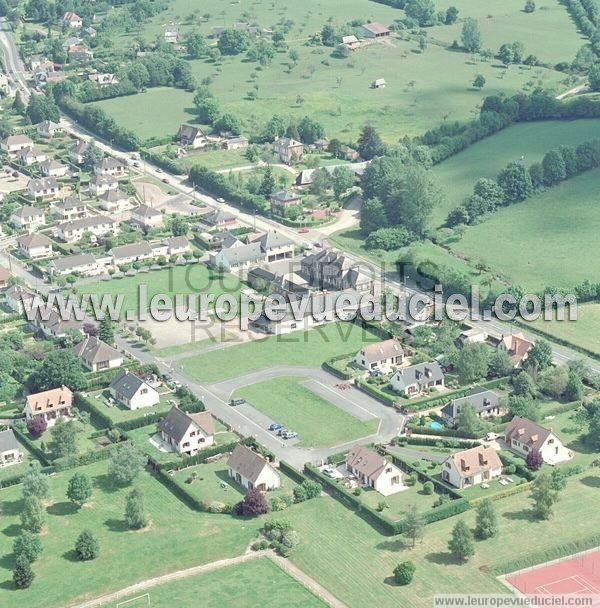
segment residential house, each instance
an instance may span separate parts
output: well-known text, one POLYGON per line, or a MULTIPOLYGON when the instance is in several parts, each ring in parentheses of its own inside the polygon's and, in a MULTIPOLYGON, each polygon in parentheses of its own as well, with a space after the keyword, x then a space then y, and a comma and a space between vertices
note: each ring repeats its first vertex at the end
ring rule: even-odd
POLYGON ((370 39, 386 37, 390 36, 391 32, 387 27, 377 22, 373 22, 371 23, 367 23, 362 25, 363 32, 363 36, 370 39))
POLYGON ((30 310, 35 302, 37 295, 26 288, 19 285, 13 285, 6 290, 5 295, 5 303, 12 311, 22 313, 26 310, 30 310))
POLYGON ((63 276, 71 274, 76 274, 90 276, 100 274, 102 270, 94 256, 90 253, 77 254, 62 257, 52 260, 47 266, 49 274, 53 276, 56 275, 63 276))
POLYGON ((269 263, 286 259, 291 259, 294 254, 294 243, 287 237, 281 233, 275 230, 265 232, 251 242, 258 243, 265 256, 264 262, 269 263))
POLYGON ((457 452, 447 458, 442 465, 442 480, 456 487, 461 489, 489 482, 494 478, 500 476, 502 472, 502 463, 496 451, 491 446, 480 445, 469 449, 457 452))
POLYGON ((166 239, 165 243, 168 248, 168 254, 171 256, 176 256, 191 252, 191 246, 189 241, 186 236, 176 236, 166 239))
POLYGON ((21 236, 16 239, 17 246, 22 255, 30 259, 36 259, 50 256, 52 253, 52 243, 45 235, 37 233, 32 233, 27 235, 21 236))
POLYGON ((534 347, 534 342, 527 340, 522 332, 517 333, 502 337, 497 347, 499 351, 506 352, 509 356, 515 368, 520 368, 528 356, 529 352, 534 347))
POLYGON ((272 147, 273 152, 278 155, 282 162, 289 165, 301 159, 304 153, 304 148, 302 143, 293 139, 285 137, 283 137, 274 141, 272 147))
POLYGON ((62 23, 70 28, 75 29, 81 28, 83 24, 82 18, 73 12, 69 11, 64 14, 62 19, 62 23))
POLYGON ((48 427, 52 427, 59 418, 70 418, 73 401, 73 394, 69 388, 63 385, 61 387, 38 393, 31 394, 27 396, 24 411, 26 419, 43 418, 46 422, 48 427))
POLYGON ((222 148, 226 150, 234 150, 243 149, 247 148, 249 144, 249 140, 245 137, 241 136, 227 137, 221 144, 222 148))
POLYGON ((21 462, 23 455, 20 448, 20 445, 17 440, 12 429, 8 429, 0 431, 0 468, 12 465, 21 462))
POLYGON ((43 210, 32 206, 27 205, 14 210, 10 217, 11 224, 17 228, 31 233, 40 229, 46 222, 45 214, 43 210))
MULTIPOLYGON (((359 152, 349 146, 343 144, 339 146, 339 150, 345 160, 349 161, 353 161, 357 160, 360 156, 359 152)), ((354 170, 354 166, 349 169, 354 170)))
POLYGON ((124 405, 131 410, 135 410, 156 405, 160 400, 160 396, 158 392, 138 376, 126 370, 122 370, 113 379, 109 386, 109 391, 112 397, 118 402, 124 405))
POLYGON ((179 29, 172 23, 165 26, 164 33, 164 41, 170 44, 177 44, 179 41, 179 29))
POLYGON ((342 41, 341 43, 350 50, 354 50, 358 48, 360 45, 360 43, 358 39, 355 35, 347 35, 342 37, 342 41))
POLYGON ((222 230, 224 231, 215 232, 208 236, 208 244, 210 248, 218 250, 223 249, 227 249, 245 244, 243 241, 238 238, 228 230, 222 230))
POLYGON ((461 410, 466 404, 470 404, 474 409, 478 417, 485 418, 492 416, 500 416, 506 411, 500 402, 500 396, 493 391, 480 387, 475 387, 467 396, 451 400, 441 408, 441 415, 445 422, 450 425, 455 425, 458 421, 458 416, 461 410))
POLYGON ((345 462, 348 472, 356 477, 360 485, 367 486, 385 496, 389 496, 407 488, 402 482, 402 471, 395 465, 385 457, 363 446, 357 445, 349 450, 346 456, 345 462))
POLYGON ((163 226, 163 216, 161 212, 145 204, 141 204, 132 210, 131 217, 132 222, 141 226, 143 230, 148 231, 154 228, 163 226))
POLYGON ((107 87, 105 86, 115 85, 119 83, 119 81, 116 75, 112 73, 102 73, 94 72, 89 74, 88 75, 88 80, 96 84, 101 87, 107 87))
POLYGON ((34 147, 34 142, 30 137, 20 134, 15 135, 11 135, 0 141, 0 149, 13 155, 24 149, 30 149, 34 147))
POLYGON ((117 176, 111 175, 94 175, 89 182, 89 190, 92 195, 99 197, 111 190, 117 190, 119 187, 119 182, 117 176))
POLYGON ((99 197, 99 206, 105 211, 118 213, 126 209, 129 205, 129 196, 119 189, 113 189, 105 192, 99 197))
POLYGON ((41 136, 45 138, 51 138, 58 134, 63 133, 63 128, 58 124, 52 121, 48 120, 44 120, 36 125, 37 133, 41 136))
POLYGON ((16 155, 16 160, 26 166, 30 166, 37 163, 40 163, 47 160, 47 156, 45 152, 40 149, 36 147, 26 148, 19 151, 16 155))
POLYGON ((378 89, 385 88, 386 86, 386 81, 384 78, 380 78, 373 81, 372 82, 370 86, 374 89, 378 89))
POLYGON ((71 221, 83 218, 89 215, 87 206, 81 200, 77 195, 72 195, 55 205, 55 210, 61 222, 71 221))
POLYGON ((162 440, 170 446, 174 451, 189 456, 193 456, 200 450, 214 444, 214 420, 209 412, 204 412, 189 414, 174 406, 167 415, 158 425, 158 431, 162 440))
POLYGON ((352 289, 362 293, 371 292, 374 284, 373 276, 367 269, 354 262, 342 253, 329 249, 324 249, 318 252, 304 257, 301 261, 300 275, 304 277, 310 285, 321 290, 328 290, 343 291, 347 289, 352 289))
POLYGON ((229 457, 228 462, 229 476, 246 489, 257 489, 261 491, 266 491, 275 489, 280 487, 281 481, 279 474, 273 466, 263 457, 248 447, 238 443, 229 457))
POLYGON ((486 341, 489 335, 484 331, 476 328, 472 328, 467 330, 462 331, 455 341, 456 348, 462 348, 465 344, 482 343, 486 341))
POLYGON ((68 47, 67 52, 69 62, 83 62, 88 61, 93 59, 93 52, 89 49, 83 44, 73 44, 68 47))
POLYGON ((88 142, 82 140, 78 140, 75 144, 69 151, 69 157, 72 162, 76 164, 83 164, 85 157, 85 153, 89 145, 88 142))
POLYGON ((430 362, 412 365, 408 367, 402 368, 395 372, 390 381, 391 386, 393 390, 409 397, 417 396, 431 389, 439 389, 444 387, 444 375, 440 366, 437 362, 430 362))
POLYGON ((112 176, 119 177, 124 175, 126 170, 125 164, 121 161, 113 157, 104 157, 94 168, 94 174, 102 176, 112 176))
POLYGON ((4 289, 8 286, 8 282, 11 277, 11 275, 10 271, 3 266, 0 266, 0 289, 4 289))
POLYGON ((296 191, 287 189, 289 190, 280 191, 273 194, 270 197, 271 210, 273 214, 283 217, 285 217, 288 209, 295 206, 302 206, 302 200, 296 191))
POLYGON ((90 26, 86 27, 88 28, 84 28, 83 33, 87 35, 90 38, 95 38, 97 35, 97 30, 94 28, 90 26))
POLYGON ((275 231, 271 231, 263 234, 248 244, 241 244, 209 254, 209 264, 214 267, 229 271, 243 269, 258 263, 268 263, 293 258, 294 243, 282 234, 275 231))
POLYGON ((388 373, 396 367, 402 365, 404 358, 404 351, 399 341, 395 337, 381 342, 365 345, 355 356, 354 361, 356 364, 370 371, 377 371, 383 373, 388 373))
POLYGON ((137 261, 150 260, 155 258, 155 253, 151 245, 147 241, 140 242, 112 248, 111 253, 113 264, 117 266, 125 264, 129 264, 137 261))
POLYGON ((573 453, 565 447, 560 439, 553 431, 525 418, 515 416, 505 429, 505 442, 511 450, 525 458, 532 452, 540 456, 543 462, 551 465, 555 465, 573 458, 573 453))
POLYGON ((123 354, 111 346, 94 336, 88 336, 81 342, 72 348, 73 352, 82 362, 87 369, 93 372, 97 372, 109 369, 114 369, 119 367, 123 364, 124 358, 123 354))
POLYGON ((208 140, 205 134, 197 127, 187 124, 181 124, 176 137, 176 142, 182 147, 186 148, 199 149, 203 147, 207 144, 208 140))
POLYGON ((56 310, 47 311, 44 307, 38 308, 34 319, 30 319, 31 325, 43 335, 43 337, 48 339, 55 338, 61 338, 66 337, 68 333, 77 332, 83 335, 82 327, 82 323, 75 318, 75 314, 73 314, 73 318, 63 319, 56 310))
POLYGON ((118 223, 110 217, 98 215, 96 216, 91 216, 72 221, 59 224, 55 230, 56 236, 66 242, 73 243, 82 239, 86 233, 90 233, 93 237, 103 237, 109 234, 116 234, 118 231, 118 223))
POLYGON ((237 223, 237 217, 231 213, 223 210, 215 210, 203 216, 201 221, 210 226, 222 230, 225 228, 234 227, 237 223))
POLYGON ((30 197, 35 199, 40 198, 53 198, 57 196, 59 192, 59 186, 55 177, 44 177, 29 180, 27 187, 28 193, 30 197))
POLYGON ((68 167, 62 163, 54 159, 50 159, 40 163, 40 171, 44 177, 53 177, 57 178, 66 176, 68 171, 68 167))

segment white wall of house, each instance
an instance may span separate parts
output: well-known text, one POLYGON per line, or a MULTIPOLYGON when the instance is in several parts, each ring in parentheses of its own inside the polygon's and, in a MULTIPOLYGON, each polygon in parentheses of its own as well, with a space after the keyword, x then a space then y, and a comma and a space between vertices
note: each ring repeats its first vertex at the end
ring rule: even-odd
POLYGON ((480 471, 470 476, 461 476, 454 462, 451 459, 447 459, 442 466, 442 479, 445 481, 458 488, 468 487, 474 485, 478 485, 484 482, 487 482, 496 477, 500 476, 502 472, 502 468, 494 468, 490 467, 487 471, 480 471))
POLYGON ((171 438, 162 430, 161 433, 163 440, 170 444, 178 453, 182 454, 195 455, 198 451, 214 444, 214 436, 206 434, 199 426, 193 423, 189 427, 187 431, 178 444, 174 444, 171 438))
POLYGON ((269 465, 266 464, 254 484, 242 476, 236 471, 229 469, 229 476, 237 481, 237 483, 248 489, 255 487, 262 490, 270 490, 278 488, 281 486, 281 480, 279 475, 275 469, 269 465))
POLYGON ((17 464, 21 461, 22 457, 21 452, 17 449, 12 450, 7 450, 0 453, 0 467, 11 466, 9 465, 17 464))
POLYGON ((111 391, 112 396, 132 410, 136 410, 141 408, 150 407, 156 404, 160 401, 160 397, 157 391, 145 383, 144 385, 140 386, 137 392, 129 400, 121 398, 112 388, 111 391))

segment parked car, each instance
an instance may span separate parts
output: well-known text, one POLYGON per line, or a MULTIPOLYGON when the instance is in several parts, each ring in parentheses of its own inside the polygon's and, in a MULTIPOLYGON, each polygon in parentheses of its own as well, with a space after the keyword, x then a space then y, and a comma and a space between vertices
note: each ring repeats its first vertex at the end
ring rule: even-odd
POLYGON ((492 441, 497 439, 501 436, 497 433, 493 432, 488 432, 485 437, 485 440, 488 441, 492 441))
POLYGON ((298 437, 298 433, 292 431, 287 430, 281 435, 283 439, 293 439, 298 437))
POLYGON ((299 228, 298 231, 301 234, 305 234, 309 232, 309 229, 305 227, 301 227, 303 228, 299 228))
POLYGON ((282 425, 278 423, 272 423, 268 428, 269 431, 277 431, 283 428, 283 425, 282 425))
POLYGON ((245 399, 241 398, 234 398, 230 400, 230 406, 234 407, 237 406, 242 405, 246 403, 245 399))
POLYGON ((329 477, 333 477, 335 473, 334 469, 330 467, 326 467, 322 469, 322 473, 327 476, 329 477))

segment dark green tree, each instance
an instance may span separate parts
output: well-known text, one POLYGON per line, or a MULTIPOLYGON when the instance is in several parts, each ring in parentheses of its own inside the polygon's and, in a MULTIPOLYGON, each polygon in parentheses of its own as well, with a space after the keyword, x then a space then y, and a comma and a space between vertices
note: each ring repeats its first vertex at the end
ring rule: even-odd
POLYGON ((467 525, 463 520, 458 520, 452 531, 452 535, 448 545, 450 551, 457 560, 466 561, 475 554, 475 546, 473 534, 467 525))

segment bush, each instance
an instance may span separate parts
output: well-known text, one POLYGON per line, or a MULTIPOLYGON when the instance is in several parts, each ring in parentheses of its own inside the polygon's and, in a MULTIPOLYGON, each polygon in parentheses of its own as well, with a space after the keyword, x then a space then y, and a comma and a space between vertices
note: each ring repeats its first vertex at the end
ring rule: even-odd
POLYGON ((413 562, 409 561, 404 561, 397 565, 394 570, 394 579, 397 585, 408 585, 412 581, 416 568, 413 562))
POLYGON ((410 486, 414 486, 414 485, 416 482, 415 476, 411 474, 412 475, 407 475, 405 478, 405 485, 410 486))
POLYGON ((98 541, 91 531, 87 530, 83 530, 77 539, 75 545, 75 552, 78 558, 83 561, 94 560, 99 554, 100 546, 98 541))
POLYGON ((321 486, 318 482, 312 481, 307 479, 293 489, 294 502, 299 503, 319 496, 322 490, 321 486))
POLYGON ((33 581, 35 575, 31 567, 30 563, 25 555, 19 555, 16 559, 13 574, 13 581, 16 588, 21 589, 25 589, 29 587, 33 581))
POLYGON ((39 557, 43 549, 42 543, 39 537, 24 529, 19 536, 17 536, 13 544, 13 552, 16 558, 17 557, 24 555, 29 562, 32 563, 39 557))
POLYGON ((423 494, 428 495, 429 495, 433 494, 434 490, 434 485, 432 481, 428 481, 423 484, 423 494))
POLYGON ((251 546, 252 551, 259 551, 268 549, 269 545, 268 541, 266 539, 262 539, 262 540, 254 542, 251 546))
POLYGON ((238 503, 234 506, 234 512, 236 515, 252 517, 262 514, 266 514, 268 511, 268 506, 264 496, 260 491, 254 488, 248 490, 243 500, 238 503))
POLYGON ((45 419, 41 417, 35 417, 27 421, 27 429, 31 436, 35 439, 39 438, 44 432, 47 428, 47 423, 45 419))

